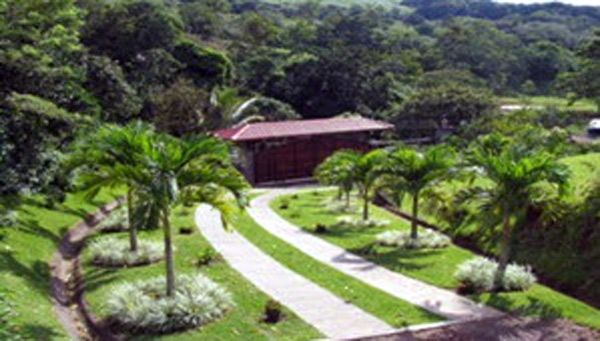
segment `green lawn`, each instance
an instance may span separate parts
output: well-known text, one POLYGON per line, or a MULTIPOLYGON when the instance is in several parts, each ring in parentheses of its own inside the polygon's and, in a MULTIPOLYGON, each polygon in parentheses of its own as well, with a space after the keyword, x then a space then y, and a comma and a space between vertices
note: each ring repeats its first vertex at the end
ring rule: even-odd
MULTIPOLYGON (((372 261, 393 270, 437 286, 453 289, 457 287, 457 283, 453 276, 458 264, 474 256, 470 251, 454 246, 439 250, 400 250, 374 245, 375 255, 362 255, 372 261)), ((503 310, 531 316, 562 316, 584 325, 600 328, 600 311, 567 296, 540 285, 535 285, 532 289, 526 292, 478 295, 472 298, 503 310)), ((279 197, 271 203, 271 207, 283 217, 294 224, 312 232, 317 223, 328 225, 335 223, 340 216, 349 216, 360 219, 360 209, 356 208, 349 214, 332 213, 326 206, 335 197, 335 191, 320 192, 316 191, 305 191, 296 196, 292 195, 279 197), (289 203, 289 209, 280 209, 283 200, 289 203)), ((408 221, 403 220, 376 206, 372 206, 372 218, 389 220, 390 224, 387 228, 353 229, 330 229, 327 233, 318 235, 330 242, 351 251, 357 252, 374 242, 375 235, 382 231, 392 229, 409 229, 408 221)))
POLYGON ((498 102, 508 105, 526 105, 548 107, 555 107, 561 110, 590 112, 597 112, 597 107, 593 101, 587 100, 581 100, 574 103, 573 105, 569 106, 569 100, 564 98, 556 97, 532 96, 533 97, 513 98, 500 98, 498 102))
POLYGON ((100 206, 115 198, 105 193, 91 203, 83 200, 83 194, 69 195, 65 203, 52 209, 44 208, 40 198, 22 199, 20 203, 9 203, 7 197, 2 200, 1 207, 10 207, 18 213, 19 220, 15 227, 0 227, 0 234, 4 237, 0 242, 0 288, 7 293, 8 302, 12 305, 15 315, 12 319, 13 323, 19 328, 19 333, 26 339, 67 339, 67 335, 55 317, 50 296, 50 273, 49 262, 56 251, 58 243, 69 228, 88 214, 94 211, 100 206))
POLYGON ((397 327, 441 321, 441 317, 436 316, 420 308, 414 306, 342 273, 310 257, 278 238, 274 236, 255 223, 247 214, 242 214, 235 224, 236 229, 245 237, 266 253, 285 266, 333 293, 344 300, 351 302, 357 306, 392 325, 397 327))
MULTIPOLYGON (((173 214, 173 224, 176 267, 177 274, 201 272, 222 285, 232 293, 236 306, 229 314, 222 319, 195 330, 172 335, 145 337, 138 337, 138 339, 183 340, 229 340, 233 339, 256 340, 307 340, 322 337, 317 331, 286 309, 287 318, 283 322, 273 325, 260 322, 264 307, 269 298, 253 286, 223 261, 200 267, 196 265, 197 255, 203 250, 210 247, 207 241, 196 231, 193 218, 193 208, 179 208, 173 214), (194 233, 190 235, 184 235, 177 233, 182 226, 194 227, 194 233)), ((148 266, 117 270, 99 268, 90 264, 90 256, 86 251, 83 263, 86 282, 86 299, 94 312, 103 317, 106 313, 104 301, 110 294, 113 285, 126 281, 132 281, 160 276, 164 276, 165 268, 164 261, 148 266)), ((162 240, 162 232, 159 230, 140 232, 140 238, 162 240)), ((119 237, 127 238, 126 233, 121 233, 119 237)), ((93 236, 97 238, 102 236, 93 236)))

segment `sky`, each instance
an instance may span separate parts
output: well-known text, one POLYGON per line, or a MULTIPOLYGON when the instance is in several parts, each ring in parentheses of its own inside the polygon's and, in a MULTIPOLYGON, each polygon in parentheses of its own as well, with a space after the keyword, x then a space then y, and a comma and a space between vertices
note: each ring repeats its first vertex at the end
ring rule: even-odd
POLYGON ((560 2, 575 5, 600 6, 600 0, 496 0, 497 2, 510 3, 521 3, 525 4, 538 3, 543 3, 560 2))

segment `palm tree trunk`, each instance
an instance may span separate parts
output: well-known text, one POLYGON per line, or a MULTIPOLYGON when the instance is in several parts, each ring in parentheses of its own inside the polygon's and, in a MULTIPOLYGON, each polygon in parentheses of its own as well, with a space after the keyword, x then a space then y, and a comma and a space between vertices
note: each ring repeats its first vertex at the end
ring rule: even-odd
POLYGON ((502 288, 502 284, 506 270, 509 260, 511 249, 510 221, 510 216, 506 213, 503 219, 502 230, 502 241, 500 255, 497 269, 494 280, 494 290, 497 291, 502 288))
POLYGON ((350 191, 346 191, 345 194, 346 201, 345 203, 345 207, 347 210, 350 206, 350 191))
POLYGON ((166 294, 168 297, 172 297, 174 293, 175 289, 175 272, 173 254, 171 235, 171 229, 169 217, 169 209, 165 208, 163 211, 163 215, 162 217, 163 221, 164 241, 165 246, 166 268, 167 289, 166 294))
POLYGON ((369 219, 369 192, 367 188, 365 188, 363 195, 364 204, 363 209, 363 220, 365 220, 365 221, 369 219))
POLYGON ((130 186, 127 191, 127 203, 128 225, 129 235, 130 247, 130 251, 133 252, 137 251, 138 246, 137 239, 137 233, 135 224, 133 223, 132 210, 133 201, 132 194, 132 190, 130 186))
POLYGON ((411 227, 411 238, 415 241, 418 237, 418 221, 417 223, 418 215, 419 195, 420 194, 416 193, 413 196, 412 214, 411 227))

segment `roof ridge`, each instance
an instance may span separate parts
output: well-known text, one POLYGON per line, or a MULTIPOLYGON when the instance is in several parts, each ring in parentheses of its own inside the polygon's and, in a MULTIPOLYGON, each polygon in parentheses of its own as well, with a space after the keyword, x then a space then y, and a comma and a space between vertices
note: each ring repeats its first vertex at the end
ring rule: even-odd
POLYGON ((245 125, 240 128, 239 128, 238 132, 235 133, 231 138, 232 140, 236 140, 240 134, 241 135, 250 125, 251 124, 245 124, 245 125))

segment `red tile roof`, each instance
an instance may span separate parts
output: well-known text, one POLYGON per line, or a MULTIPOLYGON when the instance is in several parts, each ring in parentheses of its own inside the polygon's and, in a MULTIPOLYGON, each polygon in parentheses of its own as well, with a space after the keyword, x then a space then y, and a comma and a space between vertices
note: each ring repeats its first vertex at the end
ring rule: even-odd
POLYGON ((270 122, 266 122, 247 124, 238 127, 219 130, 214 133, 217 136, 230 141, 252 141, 256 140, 313 135, 320 135, 346 133, 370 131, 379 131, 393 129, 392 125, 384 122, 358 117, 356 118, 336 118, 270 122))

